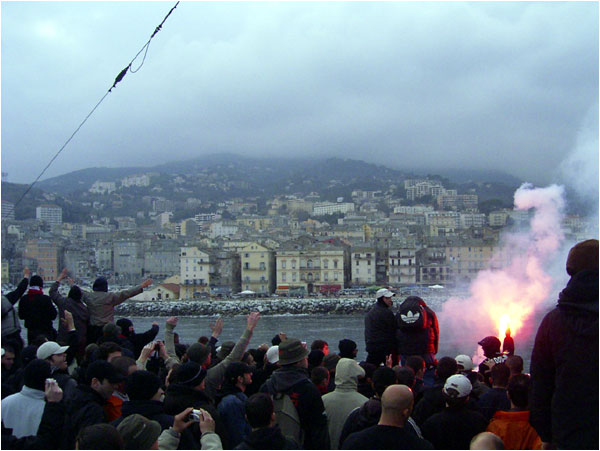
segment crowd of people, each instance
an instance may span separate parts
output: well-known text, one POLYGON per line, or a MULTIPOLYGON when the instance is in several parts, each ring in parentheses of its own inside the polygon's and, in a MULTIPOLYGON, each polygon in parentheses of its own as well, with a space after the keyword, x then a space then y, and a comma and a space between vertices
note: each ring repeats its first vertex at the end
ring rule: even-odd
POLYGON ((315 337, 293 338, 275 330, 272 341, 249 350, 250 339, 261 318, 258 312, 250 313, 237 341, 218 342, 226 323, 220 318, 192 344, 179 342, 176 316, 166 319, 162 340, 158 340, 160 325, 155 322, 150 329, 139 334, 129 318, 115 319, 114 307, 151 285, 151 279, 130 290, 110 293, 106 279, 97 279, 90 293, 72 284, 67 297, 60 295, 59 286, 68 275, 65 269, 50 288, 49 297, 43 293, 43 279, 24 270, 24 278, 15 291, 2 295, 2 449, 470 449, 598 449, 598 240, 586 240, 570 251, 566 267, 571 279, 559 297, 558 306, 545 317, 539 328, 531 360, 531 375, 524 372, 523 358, 517 354, 510 334, 503 341, 490 335, 479 342, 486 359, 478 366, 466 353, 438 358, 439 325, 435 314, 420 297, 409 296, 392 312, 394 293, 389 287, 378 290, 374 306, 365 317, 366 361, 357 361, 358 343, 343 337, 336 346, 315 337), (27 345, 22 341, 19 318, 25 322, 27 345), (59 317, 58 331, 52 326, 59 317))

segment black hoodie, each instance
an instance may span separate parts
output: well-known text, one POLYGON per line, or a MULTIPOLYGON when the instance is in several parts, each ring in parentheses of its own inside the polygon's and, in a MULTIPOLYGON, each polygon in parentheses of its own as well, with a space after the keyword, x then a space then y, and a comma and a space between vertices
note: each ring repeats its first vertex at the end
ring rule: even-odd
POLYGON ((584 449, 598 449, 599 423, 598 405, 599 395, 598 378, 599 380, 598 289, 598 269, 580 271, 571 278, 566 287, 560 294, 557 307, 547 314, 540 325, 536 337, 531 359, 532 391, 530 401, 530 422, 544 442, 552 442, 559 448, 584 449))
POLYGON ((233 449, 243 450, 247 449, 252 450, 261 450, 265 449, 274 450, 285 450, 300 449, 296 443, 290 439, 284 437, 278 426, 261 428, 252 431, 250 435, 236 447, 233 449))

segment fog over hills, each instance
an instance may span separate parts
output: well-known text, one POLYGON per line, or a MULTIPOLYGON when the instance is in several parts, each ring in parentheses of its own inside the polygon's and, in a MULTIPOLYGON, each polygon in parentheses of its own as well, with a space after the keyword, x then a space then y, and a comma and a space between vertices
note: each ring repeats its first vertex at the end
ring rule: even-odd
POLYGON ((365 179, 400 179, 422 177, 433 175, 445 178, 451 182, 462 183, 472 182, 477 183, 495 182, 517 187, 522 182, 519 178, 501 171, 493 170, 475 170, 450 168, 443 170, 434 171, 423 168, 402 168, 372 164, 359 160, 344 158, 262 158, 248 157, 227 153, 209 155, 192 159, 172 162, 147 167, 143 166, 114 168, 101 167, 89 168, 75 171, 41 181, 37 185, 40 189, 64 194, 80 190, 87 190, 96 181, 117 181, 126 176, 151 172, 168 175, 193 175, 201 171, 216 172, 260 186, 288 179, 302 178, 322 182, 328 182, 332 180, 365 179))

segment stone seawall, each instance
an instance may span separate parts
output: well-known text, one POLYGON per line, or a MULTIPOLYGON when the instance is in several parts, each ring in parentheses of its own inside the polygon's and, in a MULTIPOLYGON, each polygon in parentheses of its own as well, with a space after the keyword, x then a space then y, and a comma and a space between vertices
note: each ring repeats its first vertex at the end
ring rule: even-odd
POLYGON ((282 315, 287 314, 291 315, 312 314, 342 314, 365 313, 372 307, 375 301, 371 298, 317 298, 313 299, 295 298, 280 298, 276 299, 207 300, 169 301, 128 301, 116 307, 116 314, 123 316, 210 316, 217 315, 230 316, 245 315, 253 311, 257 311, 264 315, 282 315))

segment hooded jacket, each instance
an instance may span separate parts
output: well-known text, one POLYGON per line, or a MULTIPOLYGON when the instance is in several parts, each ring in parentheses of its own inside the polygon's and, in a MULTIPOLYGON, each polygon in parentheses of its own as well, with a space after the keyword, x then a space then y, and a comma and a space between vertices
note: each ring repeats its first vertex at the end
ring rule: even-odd
MULTIPOLYGON (((438 352, 439 332, 439 327, 437 317, 434 311, 430 309, 422 299, 419 299, 419 303, 426 312, 427 322, 424 328, 420 330, 414 330, 406 331, 399 328, 396 331, 396 340, 398 347, 398 354, 407 356, 431 354, 435 354, 438 352)), ((398 316, 401 312, 396 313, 396 321, 398 321, 398 316)))
POLYGON ((240 389, 234 390, 230 389, 227 394, 223 397, 217 407, 222 420, 228 435, 228 442, 229 447, 234 447, 241 443, 244 439, 248 437, 251 431, 251 428, 246 419, 245 414, 245 405, 248 398, 240 389))
POLYGON ((106 278, 103 283, 99 278, 94 283, 92 292, 83 291, 83 301, 88 307, 90 318, 90 325, 95 326, 104 326, 105 324, 114 322, 114 308, 128 299, 143 292, 143 288, 139 285, 134 288, 117 292, 107 292, 106 278))
POLYGON ((395 351, 396 343, 396 323, 394 315, 390 307, 388 307, 382 299, 378 299, 376 303, 367 314, 365 318, 365 332, 366 352, 375 354, 382 353, 388 354, 395 351))
POLYGON ((129 331, 129 327, 134 325, 128 318, 120 318, 115 324, 121 328, 121 336, 130 342, 133 346, 132 350, 136 358, 140 355, 141 351, 145 345, 151 342, 155 338, 159 331, 159 325, 154 325, 146 332, 138 334, 134 332, 133 333, 129 331))
POLYGON ((324 405, 319 391, 308 377, 307 370, 293 365, 287 365, 273 372, 259 391, 274 395, 278 393, 284 393, 288 395, 296 407, 302 428, 304 432, 304 449, 329 449, 330 445, 327 422, 324 405))
POLYGON ((530 400, 530 422, 544 442, 552 442, 559 448, 598 449, 599 419, 598 411, 599 389, 598 382, 599 376, 598 295, 598 269, 590 269, 578 272, 569 281, 564 290, 560 293, 557 306, 543 318, 537 333, 531 359, 532 390, 530 400))
POLYGON ((367 402, 368 398, 357 392, 358 378, 365 376, 365 371, 355 360, 347 358, 341 358, 336 366, 335 381, 336 386, 334 391, 325 395, 322 397, 328 421, 328 427, 331 444, 331 449, 338 449, 338 443, 346 419, 351 411, 367 402))

